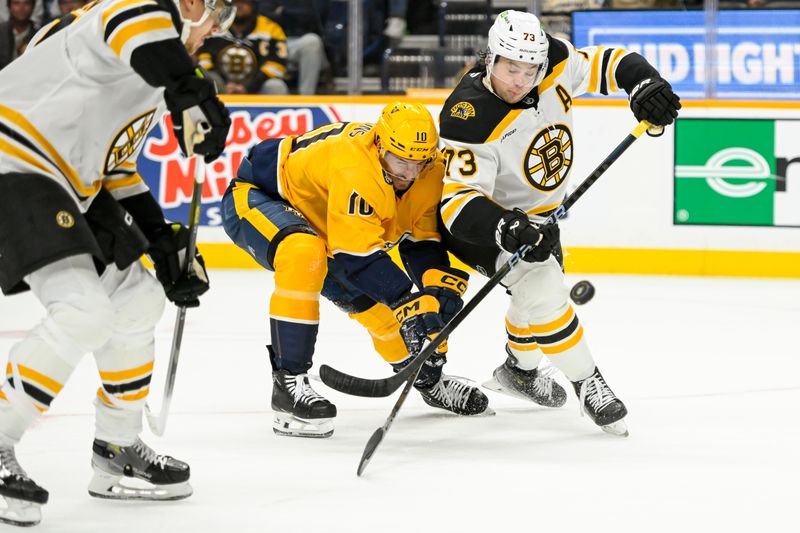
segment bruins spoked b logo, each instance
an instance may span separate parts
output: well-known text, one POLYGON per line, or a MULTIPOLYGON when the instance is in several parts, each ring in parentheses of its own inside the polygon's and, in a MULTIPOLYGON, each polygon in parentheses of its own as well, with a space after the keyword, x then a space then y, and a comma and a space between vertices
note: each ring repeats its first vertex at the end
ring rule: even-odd
POLYGON ((555 124, 538 132, 529 146, 523 166, 526 178, 531 185, 538 190, 545 191, 550 191, 557 188, 566 177, 572 164, 573 156, 573 145, 570 131, 564 124, 555 124))
POLYGON ((225 47, 218 55, 218 59, 220 68, 225 75, 226 79, 236 83, 242 83, 252 79, 258 68, 258 64, 255 52, 249 48, 237 44, 233 44, 225 47))
POLYGON ((65 210, 61 210, 56 213, 56 217, 55 217, 57 225, 64 229, 68 229, 72 228, 75 224, 75 220, 72 214, 65 210))

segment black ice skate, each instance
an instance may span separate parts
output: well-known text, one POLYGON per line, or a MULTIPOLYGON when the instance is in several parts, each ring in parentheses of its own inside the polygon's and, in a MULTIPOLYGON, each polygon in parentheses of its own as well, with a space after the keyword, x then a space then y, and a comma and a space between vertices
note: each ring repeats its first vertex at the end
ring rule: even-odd
POLYGON ((139 439, 132 445, 124 447, 96 439, 93 443, 92 467, 95 472, 88 489, 89 495, 100 498, 126 500, 176 500, 186 498, 192 494, 192 489, 188 482, 190 475, 189 465, 172 457, 158 454, 139 439))
POLYGON ((333 433, 334 428, 332 419, 337 415, 336 406, 316 392, 310 385, 307 374, 292 374, 285 370, 274 370, 273 375, 272 408, 275 413, 273 429, 277 435, 318 438, 330 437, 333 433))
POLYGON ((524 370, 516 366, 517 360, 509 352, 509 356, 505 363, 494 370, 492 379, 482 383, 482 387, 514 397, 532 401, 541 406, 557 408, 563 406, 566 401, 566 390, 556 382, 552 375, 554 371, 553 367, 524 370))
POLYGON ((0 504, 0 521, 17 526, 32 526, 38 524, 41 519, 41 506, 47 503, 49 495, 47 491, 31 480, 17 462, 13 446, 0 445, 0 504))
POLYGON ((618 399, 605 382, 599 370, 595 368, 594 373, 584 380, 573 382, 574 389, 579 398, 582 413, 587 413, 592 420, 606 432, 614 435, 626 437, 628 433, 624 418, 627 414, 627 410, 624 404, 618 399))
POLYGON ((456 414, 469 416, 483 414, 494 414, 488 407, 488 398, 476 387, 471 385, 466 381, 455 377, 442 374, 440 379, 432 386, 425 388, 417 387, 425 402, 430 406, 446 410, 456 414))

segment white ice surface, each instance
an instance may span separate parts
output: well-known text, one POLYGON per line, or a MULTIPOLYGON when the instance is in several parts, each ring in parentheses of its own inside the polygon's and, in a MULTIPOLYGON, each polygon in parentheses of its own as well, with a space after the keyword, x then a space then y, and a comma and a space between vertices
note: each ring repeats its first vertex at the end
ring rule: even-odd
MULTIPOLYGON (((272 274, 255 271, 215 271, 201 309, 189 311, 172 412, 165 437, 144 436, 155 449, 190 462, 195 493, 189 500, 167 503, 134 503, 97 500, 87 496, 93 424, 92 399, 99 382, 92 358, 87 355, 43 420, 31 429, 17 448, 17 456, 30 475, 51 492, 38 531, 134 533, 177 532, 556 532, 696 532, 797 531, 798 478, 800 465, 800 281, 691 278, 591 276, 598 294, 578 310, 595 357, 609 384, 628 405, 629 439, 604 434, 579 412, 572 390, 565 408, 550 410, 488 392, 496 417, 460 418, 430 409, 414 392, 361 479, 354 472, 368 436, 383 422, 395 400, 351 398, 314 384, 340 408, 334 437, 322 440, 276 437, 271 427, 267 310, 272 274)), ((496 289, 453 335, 447 372, 483 381, 503 359, 505 295, 496 289)), ((390 370, 373 352, 366 332, 331 305, 324 302, 315 367, 324 362, 358 375, 382 377, 390 370)), ((30 295, 0 298, 0 352, 5 353, 44 312, 30 295)), ((158 409, 175 312, 169 307, 157 329, 156 377, 151 398, 158 409)), ((475 274, 470 294, 486 281, 475 274)))

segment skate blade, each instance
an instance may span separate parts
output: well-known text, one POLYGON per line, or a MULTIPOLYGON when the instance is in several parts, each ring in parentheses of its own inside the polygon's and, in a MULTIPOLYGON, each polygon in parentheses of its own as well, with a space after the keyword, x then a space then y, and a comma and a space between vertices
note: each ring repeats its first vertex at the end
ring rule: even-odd
POLYGON ((629 433, 626 425, 623 419, 608 425, 600 426, 603 431, 610 434, 621 437, 628 437, 629 433))
POLYGON ((310 438, 326 438, 331 436, 334 431, 333 418, 307 420, 298 418, 289 414, 276 412, 273 423, 273 430, 276 435, 283 436, 310 438))
POLYGON ((139 479, 124 478, 120 476, 111 475, 105 472, 95 472, 94 476, 87 491, 91 496, 103 499, 139 501, 170 501, 188 498, 193 492, 192 488, 188 482, 163 485, 155 485, 139 479))
POLYGON ((495 378, 491 378, 480 385, 484 388, 491 391, 507 395, 516 398, 532 401, 526 396, 513 390, 503 387, 495 378))
POLYGON ((2 505, 0 508, 0 522, 16 526, 27 527, 37 525, 41 520, 41 505, 35 502, 2 496, 0 496, 0 502, 2 505))

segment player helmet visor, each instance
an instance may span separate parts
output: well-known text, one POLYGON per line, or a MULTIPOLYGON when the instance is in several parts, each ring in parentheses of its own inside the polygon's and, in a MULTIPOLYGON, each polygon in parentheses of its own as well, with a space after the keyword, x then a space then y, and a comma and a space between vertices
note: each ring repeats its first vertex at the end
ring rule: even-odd
POLYGON ((205 0, 205 12, 202 18, 194 25, 200 25, 209 17, 213 19, 215 23, 215 29, 212 35, 217 36, 224 34, 229 30, 235 18, 236 10, 232 0, 205 0))

